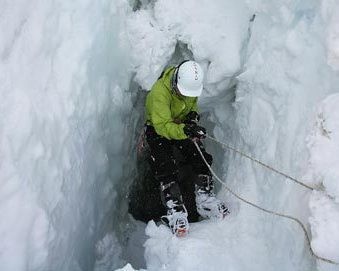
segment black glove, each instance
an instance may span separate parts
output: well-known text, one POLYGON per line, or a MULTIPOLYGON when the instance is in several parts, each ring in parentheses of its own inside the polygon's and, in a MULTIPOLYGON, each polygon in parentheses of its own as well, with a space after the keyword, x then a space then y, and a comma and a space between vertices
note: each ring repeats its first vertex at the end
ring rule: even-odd
POLYGON ((203 127, 199 126, 195 124, 186 124, 184 127, 184 133, 191 139, 202 139, 206 138, 206 129, 203 127))
POLYGON ((186 116, 183 122, 186 124, 197 124, 199 122, 200 118, 199 114, 198 113, 194 111, 190 111, 186 116))

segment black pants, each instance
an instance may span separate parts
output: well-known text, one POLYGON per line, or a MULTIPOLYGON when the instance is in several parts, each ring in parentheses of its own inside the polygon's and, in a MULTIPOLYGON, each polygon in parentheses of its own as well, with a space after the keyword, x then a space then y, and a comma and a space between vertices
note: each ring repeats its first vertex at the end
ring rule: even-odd
MULTIPOLYGON (((175 158, 174 153, 174 147, 181 153, 185 163, 191 165, 194 173, 198 175, 201 174, 210 175, 210 171, 202 159, 195 145, 190 139, 180 140, 169 140, 157 134, 155 130, 152 126, 147 126, 146 131, 146 139, 150 148, 151 156, 151 166, 154 176, 159 183, 164 185, 172 183, 177 184, 178 180, 178 163, 175 158)), ((178 184, 174 189, 170 189, 165 193, 173 195, 167 195, 171 198, 177 199, 181 198, 180 190, 178 188, 178 184)), ((211 155, 207 153, 202 143, 199 140, 198 144, 208 164, 211 165, 213 160, 211 155)))

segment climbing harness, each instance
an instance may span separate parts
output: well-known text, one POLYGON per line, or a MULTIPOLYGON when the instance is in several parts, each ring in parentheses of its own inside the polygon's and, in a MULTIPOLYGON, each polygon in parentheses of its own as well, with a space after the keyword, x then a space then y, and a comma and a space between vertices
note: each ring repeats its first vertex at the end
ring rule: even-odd
MULTIPOLYGON (((204 162, 212 174, 225 188, 228 192, 241 201, 264 212, 291 220, 297 223, 302 229, 304 233, 311 255, 317 259, 335 265, 339 265, 339 263, 329 259, 320 256, 315 253, 312 248, 310 238, 307 232, 305 225, 298 219, 292 216, 272 211, 262 207, 240 196, 228 187, 227 184, 218 177, 206 160, 199 146, 196 141, 193 141, 194 144, 201 156, 204 162)), ((225 143, 220 142, 214 138, 206 134, 206 137, 233 151, 271 170, 289 179, 306 188, 311 190, 315 190, 315 189, 292 177, 267 165, 256 159, 244 153, 225 143)))

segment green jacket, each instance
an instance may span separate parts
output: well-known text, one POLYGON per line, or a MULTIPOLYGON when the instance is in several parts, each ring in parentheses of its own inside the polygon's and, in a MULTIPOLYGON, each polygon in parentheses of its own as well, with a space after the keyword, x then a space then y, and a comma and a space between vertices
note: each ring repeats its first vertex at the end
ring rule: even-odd
POLYGON ((175 68, 176 67, 168 67, 163 73, 161 77, 157 80, 148 94, 146 100, 146 116, 147 124, 152 125, 157 133, 158 134, 168 139, 182 140, 188 138, 183 130, 185 124, 182 123, 186 115, 191 111, 198 111, 197 104, 198 97, 187 97, 179 95, 173 92, 171 88, 171 81, 175 68))

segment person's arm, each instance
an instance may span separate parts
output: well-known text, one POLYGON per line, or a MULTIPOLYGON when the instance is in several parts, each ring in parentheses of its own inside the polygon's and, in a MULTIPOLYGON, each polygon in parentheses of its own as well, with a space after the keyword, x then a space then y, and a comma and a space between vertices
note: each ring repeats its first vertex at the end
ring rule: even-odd
POLYGON ((160 135, 166 137, 167 139, 171 139, 180 140, 189 138, 184 132, 184 128, 185 124, 176 124, 173 120, 171 115, 170 104, 170 98, 164 93, 159 91, 159 92, 154 93, 149 97, 148 102, 149 113, 151 120, 156 132, 160 135))
POLYGON ((197 124, 199 121, 200 120, 200 116, 198 112, 197 100, 199 100, 196 97, 195 99, 192 106, 191 110, 185 117, 183 122, 187 124, 197 124))
POLYGON ((195 111, 195 112, 199 113, 198 106, 198 98, 195 98, 195 101, 192 107, 191 111, 195 111))

